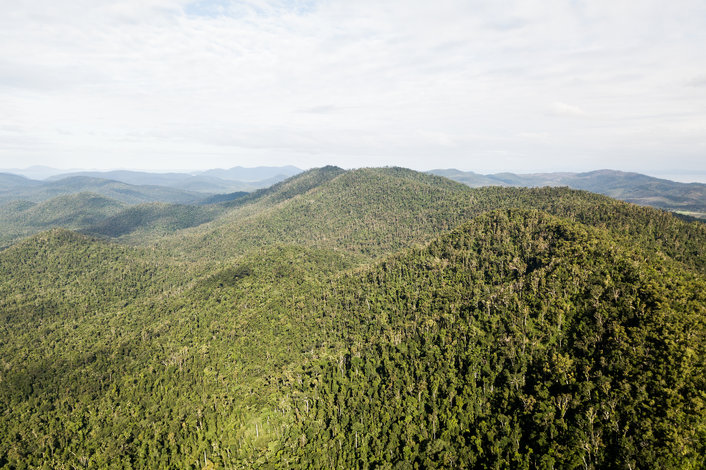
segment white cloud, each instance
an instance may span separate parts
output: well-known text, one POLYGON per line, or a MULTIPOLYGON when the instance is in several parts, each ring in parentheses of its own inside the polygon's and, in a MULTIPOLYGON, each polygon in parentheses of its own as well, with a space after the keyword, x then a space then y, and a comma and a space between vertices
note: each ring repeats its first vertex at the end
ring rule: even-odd
POLYGON ((697 75, 687 81, 688 85, 696 87, 706 87, 706 74, 701 74, 703 75, 697 75))
POLYGON ((421 168, 445 166, 487 171, 506 170, 588 169, 608 166, 622 168, 701 165, 692 155, 706 139, 706 130, 698 128, 706 116, 706 98, 698 85, 706 36, 706 7, 698 0, 678 0, 665 7, 662 2, 529 0, 504 2, 448 0, 437 2, 407 1, 212 1, 162 0, 140 1, 74 0, 67 2, 36 0, 5 5, 0 22, 0 128, 12 125, 13 133, 0 132, 0 168, 47 163, 50 155, 64 167, 90 166, 96 155, 103 155, 103 166, 200 167, 263 163, 311 165, 334 163, 345 166, 398 164, 421 168), (634 131, 650 129, 650 146, 634 131), (689 129, 678 142, 675 129, 689 129))
POLYGON ((576 117, 581 118, 588 117, 588 114, 584 110, 579 107, 571 105, 561 102, 554 102, 551 107, 551 114, 562 117, 576 117))

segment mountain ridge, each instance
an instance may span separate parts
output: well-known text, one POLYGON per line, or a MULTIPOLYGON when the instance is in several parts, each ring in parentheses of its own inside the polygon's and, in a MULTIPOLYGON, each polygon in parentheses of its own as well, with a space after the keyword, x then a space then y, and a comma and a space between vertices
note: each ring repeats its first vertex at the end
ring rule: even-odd
POLYGON ((451 169, 446 170, 430 170, 429 172, 451 178, 473 187, 491 185, 529 187, 552 186, 563 186, 595 192, 628 202, 660 208, 706 218, 706 184, 698 183, 681 183, 645 175, 638 173, 604 169, 580 173, 538 173, 524 174, 502 173, 483 175, 451 169))
POLYGON ((15 200, 29 200, 35 202, 40 202, 58 196, 84 192, 91 192, 127 203, 152 202, 158 201, 167 202, 195 203, 205 197, 203 194, 166 187, 149 185, 132 185, 113 180, 83 176, 74 176, 51 181, 33 184, 28 188, 5 188, 0 191, 0 203, 5 203, 15 200))

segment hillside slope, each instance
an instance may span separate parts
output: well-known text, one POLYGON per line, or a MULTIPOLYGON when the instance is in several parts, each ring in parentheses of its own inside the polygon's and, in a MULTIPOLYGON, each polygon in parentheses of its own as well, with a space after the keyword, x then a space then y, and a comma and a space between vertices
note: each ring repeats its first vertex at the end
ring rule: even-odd
POLYGON ((703 277, 688 274, 666 259, 617 245, 608 233, 536 212, 504 211, 482 216, 425 247, 388 259, 374 268, 340 279, 325 307, 321 307, 309 331, 325 331, 329 342, 335 337, 348 346, 332 358, 310 362, 293 386, 291 409, 298 423, 287 431, 283 446, 270 464, 303 468, 371 468, 402 465, 412 468, 636 468, 697 468, 706 464, 706 404, 702 398, 706 385, 706 285, 703 277))
MULTIPOLYGON (((160 186, 187 191, 211 193, 219 193, 239 191, 250 191, 268 186, 287 178, 283 175, 275 175, 257 180, 244 180, 240 181, 229 178, 224 179, 219 177, 213 176, 209 172, 193 173, 161 173, 118 170, 114 171, 86 171, 67 173, 48 178, 48 181, 56 181, 62 179, 77 177, 85 177, 112 180, 132 185, 147 186, 160 186)), ((242 176, 247 177, 249 172, 245 171, 242 176)), ((3 183, 0 178, 0 188, 3 183)), ((262 174, 269 174, 267 171, 262 174)))
POLYGON ((121 237, 126 240, 129 235, 131 240, 143 242, 147 240, 160 237, 178 230, 203 224, 214 219, 223 212, 222 208, 213 205, 203 206, 157 203, 149 203, 131 206, 120 211, 93 224, 85 224, 81 227, 83 232, 102 235, 114 238, 121 237))
POLYGON ((247 197, 234 200, 240 207, 221 220, 210 232, 200 229, 188 238, 179 239, 178 244, 189 247, 190 252, 205 256, 223 252, 242 253, 252 248, 277 243, 294 243, 323 248, 344 250, 367 256, 396 250, 431 232, 449 229, 469 215, 459 200, 467 191, 463 186, 448 180, 401 169, 368 169, 345 172, 341 170, 324 168, 320 173, 305 173, 259 194, 253 194, 253 201, 250 205, 247 197))
POLYGON ((18 175, 10 173, 0 173, 0 193, 10 191, 14 191, 25 188, 33 186, 37 186, 41 184, 39 181, 34 180, 18 175))

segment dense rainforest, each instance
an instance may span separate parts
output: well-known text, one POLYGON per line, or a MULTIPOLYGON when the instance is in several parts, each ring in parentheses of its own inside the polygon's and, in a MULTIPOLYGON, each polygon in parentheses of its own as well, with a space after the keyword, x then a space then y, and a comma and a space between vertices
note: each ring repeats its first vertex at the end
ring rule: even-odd
MULTIPOLYGON (((706 468, 706 224, 678 219, 671 214, 568 188, 471 188, 444 178, 397 168, 352 170, 327 167, 305 172, 265 189, 201 206, 163 204, 123 207, 94 195, 78 197, 79 204, 107 207, 106 216, 81 223, 81 232, 54 228, 15 242, 0 252, 0 468, 706 468)), ((53 213, 34 203, 13 210, 32 214, 37 227, 53 213)))

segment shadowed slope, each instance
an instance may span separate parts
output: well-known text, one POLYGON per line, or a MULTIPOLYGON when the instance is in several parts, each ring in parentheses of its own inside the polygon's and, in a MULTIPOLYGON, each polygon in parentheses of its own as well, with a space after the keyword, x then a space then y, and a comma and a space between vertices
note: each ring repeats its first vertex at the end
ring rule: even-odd
POLYGON ((669 259, 624 247, 606 232, 537 212, 503 211, 482 216, 423 248, 407 252, 338 281, 324 308, 322 299, 309 331, 326 331, 327 341, 348 343, 348 348, 329 360, 312 361, 302 372, 290 405, 298 424, 292 428, 272 465, 305 468, 342 468, 411 465, 418 468, 577 467, 616 468, 640 465, 655 468, 695 468, 703 465, 706 448, 706 408, 701 397, 706 386, 704 362, 706 355, 706 285, 704 278, 687 273, 669 259))
POLYGON ((222 208, 215 206, 196 206, 160 203, 150 203, 133 206, 125 209, 116 214, 106 218, 98 223, 86 227, 83 231, 116 238, 131 235, 131 239, 141 242, 186 228, 200 225, 212 220, 223 212, 222 208))
POLYGON ((70 229, 80 229, 100 222, 116 213, 125 206, 118 201, 95 194, 89 193, 80 193, 61 196, 39 203, 34 203, 27 201, 16 201, 0 207, 0 242, 8 243, 18 238, 55 227, 62 227, 70 229))

